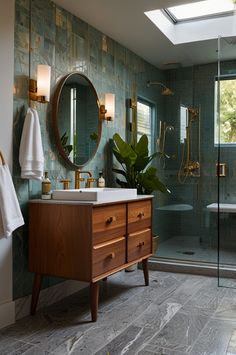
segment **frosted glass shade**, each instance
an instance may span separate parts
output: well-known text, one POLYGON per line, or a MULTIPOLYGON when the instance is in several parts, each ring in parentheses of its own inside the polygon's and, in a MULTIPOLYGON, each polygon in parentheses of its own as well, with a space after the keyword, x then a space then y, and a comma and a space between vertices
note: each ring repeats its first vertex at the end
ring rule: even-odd
POLYGON ((38 65, 37 68, 37 96, 43 96, 45 97, 45 101, 49 101, 50 95, 50 90, 51 72, 51 67, 47 65, 38 65))
POLYGON ((112 120, 114 119, 115 111, 115 95, 110 93, 106 93, 108 94, 105 94, 105 107, 106 111, 105 118, 110 118, 108 119, 112 120))

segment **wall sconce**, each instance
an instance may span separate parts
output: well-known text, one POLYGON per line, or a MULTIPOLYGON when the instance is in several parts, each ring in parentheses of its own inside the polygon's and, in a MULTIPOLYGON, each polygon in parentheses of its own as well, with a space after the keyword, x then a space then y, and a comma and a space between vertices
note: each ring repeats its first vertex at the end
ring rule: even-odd
POLYGON ((114 119, 115 111, 115 95, 110 93, 106 93, 108 94, 105 94, 105 105, 101 105, 100 108, 100 112, 101 118, 105 120, 110 121, 114 119))
POLYGON ((49 102, 50 95, 50 91, 51 71, 51 67, 47 65, 38 65, 37 68, 37 80, 31 79, 30 78, 29 88, 29 92, 30 100, 37 101, 42 103, 46 103, 49 102))
POLYGON ((127 99, 126 102, 126 106, 128 110, 127 114, 128 122, 128 127, 130 132, 133 132, 135 128, 136 116, 137 105, 137 101, 134 99, 127 99))

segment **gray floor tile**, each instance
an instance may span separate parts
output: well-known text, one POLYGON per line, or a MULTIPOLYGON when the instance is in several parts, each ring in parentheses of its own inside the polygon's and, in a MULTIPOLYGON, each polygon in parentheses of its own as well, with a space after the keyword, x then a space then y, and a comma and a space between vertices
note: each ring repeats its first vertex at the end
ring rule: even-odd
POLYGON ((107 282, 101 282, 98 320, 95 324, 90 321, 89 296, 89 290, 85 289, 49 307, 37 312, 35 316, 22 319, 14 325, 0 331, 0 355, 6 355, 78 355, 108 355, 122 354, 133 355, 182 355, 186 354, 197 355, 236 355, 236 290, 217 287, 217 279, 209 277, 150 271, 150 287, 144 287, 143 273, 140 269, 131 273, 120 272, 108 278, 107 282))
POLYGON ((197 308, 187 307, 183 308, 173 316, 163 329, 148 342, 148 344, 154 345, 158 348, 160 347, 167 348, 171 350, 179 351, 188 352, 198 336, 202 329, 208 321, 210 316, 210 312, 206 310, 201 310, 197 308))
POLYGON ((188 354, 182 350, 180 351, 175 350, 171 349, 164 348, 162 347, 158 347, 150 345, 146 345, 137 353, 135 355, 171 355, 181 355, 188 354))
POLYGON ((150 334, 149 329, 145 328, 143 328, 131 325, 131 326, 126 329, 126 330, 116 337, 104 347, 94 354, 99 355, 105 355, 110 354, 114 355, 127 354, 135 354, 138 350, 143 344, 150 336, 150 334))
POLYGON ((210 320, 203 329, 191 350, 190 355, 201 355, 210 354, 219 355, 226 354, 228 347, 232 334, 236 331, 236 327, 234 328, 232 324, 222 321, 210 320))

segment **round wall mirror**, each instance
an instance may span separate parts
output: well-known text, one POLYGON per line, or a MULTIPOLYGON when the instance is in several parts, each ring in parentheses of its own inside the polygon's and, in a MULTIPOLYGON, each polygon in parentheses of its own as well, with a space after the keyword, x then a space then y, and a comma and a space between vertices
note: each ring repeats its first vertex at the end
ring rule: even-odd
POLYGON ((89 79, 84 75, 77 72, 72 72, 61 79, 56 89, 53 105, 53 121, 56 144, 60 155, 69 166, 75 169, 84 165, 95 155, 101 138, 101 121, 99 117, 99 101, 95 89, 89 79))

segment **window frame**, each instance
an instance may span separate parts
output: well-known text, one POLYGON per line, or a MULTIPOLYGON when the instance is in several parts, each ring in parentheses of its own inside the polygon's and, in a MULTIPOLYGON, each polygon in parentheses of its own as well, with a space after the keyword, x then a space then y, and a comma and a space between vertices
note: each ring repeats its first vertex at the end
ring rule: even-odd
POLYGON ((144 104, 145 105, 149 107, 151 111, 151 124, 150 135, 148 135, 148 140, 150 137, 151 141, 150 146, 151 147, 151 151, 149 151, 149 155, 153 154, 155 151, 155 134, 152 133, 155 132, 156 132, 156 123, 155 125, 156 119, 155 121, 156 115, 156 104, 150 100, 147 99, 142 97, 137 97, 137 109, 136 128, 136 141, 138 138, 138 134, 145 134, 143 133, 138 131, 138 103, 144 104))
POLYGON ((236 80, 236 73, 234 74, 224 74, 215 76, 214 85, 214 147, 218 147, 219 146, 223 148, 236 148, 236 142, 229 143, 223 142, 222 144, 220 137, 218 123, 219 123, 220 125, 220 121, 218 122, 218 118, 220 120, 220 117, 217 116, 220 115, 220 105, 218 101, 219 97, 219 93, 218 90, 220 90, 219 86, 219 82, 222 81, 232 80, 236 80))
MULTIPOLYGON (((231 16, 234 12, 234 10, 226 10, 221 12, 211 13, 203 15, 198 15, 191 17, 179 19, 171 10, 172 6, 171 7, 165 8, 164 8, 161 10, 173 24, 177 24, 205 20, 216 18, 231 16)), ((191 5, 191 3, 185 3, 187 4, 178 5, 180 6, 191 5)), ((172 7, 176 7, 178 6, 174 6, 172 7)))

